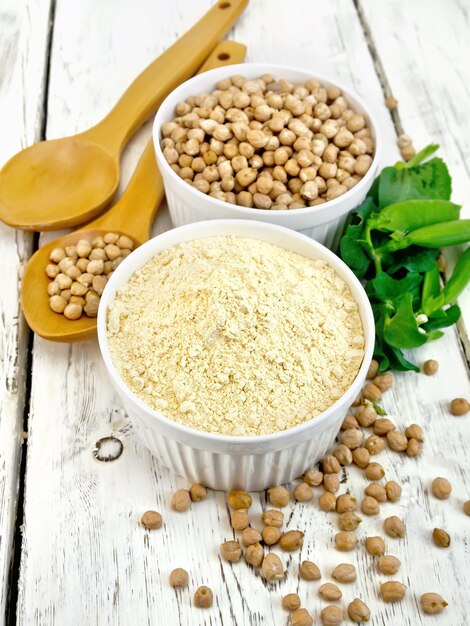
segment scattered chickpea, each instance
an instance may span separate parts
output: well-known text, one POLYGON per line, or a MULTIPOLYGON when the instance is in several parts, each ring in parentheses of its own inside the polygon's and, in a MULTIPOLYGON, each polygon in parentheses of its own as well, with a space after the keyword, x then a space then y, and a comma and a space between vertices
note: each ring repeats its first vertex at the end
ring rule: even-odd
POLYGON ((346 563, 342 563, 335 567, 332 573, 332 577, 336 580, 341 583, 349 583, 354 582, 357 578, 357 574, 355 566, 351 564, 346 563))
POLYGON ((357 510, 357 501, 354 497, 347 493, 338 496, 336 500, 336 511, 340 514, 347 512, 351 512, 357 510))
POLYGON ((387 501, 387 495, 386 490, 384 486, 378 483, 373 482, 366 487, 365 490, 366 495, 371 497, 375 499, 378 503, 383 503, 387 501))
POLYGON ((466 399, 462 398, 456 398, 451 401, 450 408, 452 415, 457 416, 461 416, 465 415, 469 412, 470 408, 470 403, 466 399))
POLYGON ((379 402, 382 398, 382 393, 379 387, 373 383, 369 383, 364 386, 363 390, 363 394, 366 399, 372 402, 379 402))
POLYGON ((383 393, 389 389, 393 384, 393 377, 391 373, 387 373, 385 374, 379 375, 374 378, 373 383, 383 393))
POLYGON ((348 413, 345 417, 342 424, 341 429, 341 431, 345 431, 355 429, 360 430, 360 426, 358 422, 354 416, 350 413, 348 413))
POLYGON ((428 376, 432 376, 436 374, 438 370, 439 366, 439 364, 436 360, 430 359, 424 362, 423 366, 423 370, 424 374, 428 376))
POLYGON ((189 490, 190 497, 192 502, 198 502, 204 500, 207 496, 207 491, 205 487, 203 485, 199 484, 192 484, 189 490))
POLYGON ((333 454, 336 458, 341 466, 347 466, 351 465, 353 459, 351 450, 344 445, 345 444, 340 444, 333 450, 333 454))
POLYGON ((366 439, 364 443, 364 447, 369 451, 370 455, 376 455, 380 453, 385 448, 385 444, 384 439, 375 434, 370 436, 366 439))
POLYGON ((280 547, 284 550, 288 552, 294 551, 298 549, 303 545, 303 541, 304 533, 298 530, 290 530, 285 533, 280 537, 279 542, 280 547))
POLYGON ((290 495, 288 490, 285 487, 279 486, 268 489, 268 499, 271 504, 275 506, 282 507, 280 508, 287 506, 290 500, 290 495))
POLYGON ((348 614, 352 622, 357 623, 370 621, 370 611, 366 604, 359 598, 355 598, 348 606, 348 614))
POLYGON ((406 450, 408 446, 408 440, 405 434, 400 432, 396 430, 392 430, 386 433, 386 437, 387 443, 390 449, 394 451, 400 452, 406 450))
POLYGON ((392 111, 396 109, 398 105, 398 101, 391 95, 387 97, 385 101, 385 104, 390 111, 392 111))
POLYGON ((348 511, 343 513, 338 516, 338 526, 340 530, 347 531, 352 531, 357 529, 359 525, 362 521, 362 518, 352 511, 348 511))
POLYGON ((264 557, 264 550, 260 543, 258 543, 247 547, 245 554, 245 561, 249 564, 256 568, 261 567, 264 557))
POLYGON ((387 499, 392 502, 395 502, 399 500, 401 496, 402 490, 401 486, 393 480, 387 482, 385 486, 385 490, 387 495, 387 499))
POLYGON ((332 455, 329 455, 322 460, 323 473, 325 474, 338 473, 340 470, 340 464, 336 457, 332 455))
POLYGON ((335 536, 335 546, 337 550, 342 551, 349 551, 353 550, 357 547, 358 541, 357 537, 353 532, 349 531, 339 531, 335 536))
POLYGON ((374 516, 379 514, 380 510, 380 506, 376 499, 370 496, 366 496, 362 501, 361 506, 361 511, 366 515, 374 516))
POLYGON ((227 493, 227 498, 228 502, 231 508, 236 510, 243 509, 248 510, 252 503, 252 498, 250 494, 244 491, 238 490, 233 490, 227 493))
POLYGON ((313 500, 313 491, 311 487, 305 482, 300 482, 295 488, 293 494, 296 501, 301 502, 307 502, 313 500))
POLYGON ((449 604, 442 598, 442 596, 436 593, 426 593, 421 596, 421 606, 424 613, 433 615, 441 613, 449 604))
POLYGON ((343 609, 333 605, 331 605, 324 608, 321 612, 321 619, 324 626, 338 626, 342 623, 344 615, 343 609))
POLYGON ((338 474, 325 474, 323 480, 323 485, 324 489, 328 492, 335 493, 339 490, 340 483, 339 482, 339 478, 338 474))
POLYGON ((340 437, 341 443, 351 450, 355 450, 355 449, 360 447, 363 441, 364 436, 362 430, 350 429, 341 432, 340 437))
POLYGON ((355 416, 357 420, 362 427, 370 427, 374 423, 377 418, 377 413, 371 404, 365 404, 358 407, 355 412, 355 416))
POLYGON ((385 552, 385 544, 384 540, 380 537, 376 536, 377 537, 370 537, 366 538, 365 545, 367 552, 373 556, 383 556, 385 552))
POLYGON ((264 578, 270 582, 283 579, 285 576, 285 571, 282 562, 277 554, 271 552, 265 555, 261 566, 261 571, 264 578))
POLYGON ((377 376, 379 369, 379 364, 377 360, 373 359, 372 360, 367 373, 367 379, 371 380, 375 378, 377 376))
POLYGON ((408 440, 408 442, 406 450, 406 454, 410 457, 414 457, 418 456, 422 453, 423 447, 422 443, 413 438, 408 440))
POLYGON ((395 538, 400 538, 404 537, 406 529, 404 522, 396 516, 392 516, 385 519, 383 525, 385 531, 388 536, 395 538))
POLYGON ((388 581, 380 585, 380 592, 382 597, 385 602, 394 602, 402 600, 405 595, 406 589, 405 585, 397 581, 388 581))
POLYGON ((241 539, 244 546, 247 547, 254 544, 258 543, 262 541, 262 537, 261 533, 257 530, 253 528, 248 527, 243 530, 241 539))
POLYGON ((281 530, 277 527, 273 526, 265 526, 262 531, 262 538, 265 544, 269 546, 276 544, 281 538, 282 534, 281 530))
POLYGON ((401 565, 400 560, 396 557, 389 555, 384 555, 379 558, 378 562, 378 566, 381 573, 385 575, 393 575, 397 573, 401 565))
POLYGON ((242 531, 246 529, 249 525, 249 518, 247 510, 240 509, 232 512, 231 515, 231 525, 234 530, 242 531))
POLYGON ((320 509, 326 512, 335 511, 336 507, 336 498, 334 494, 330 492, 326 492, 319 497, 319 503, 320 509))
POLYGON ((269 509, 264 511, 261 517, 262 521, 265 526, 270 526, 280 528, 284 525, 284 514, 280 511, 273 509, 269 509))
POLYGON ((314 622, 313 623, 313 619, 309 613, 306 608, 299 608, 292 613, 290 617, 290 626, 312 626, 314 622))
POLYGON ((342 592, 336 584, 332 583, 325 583, 318 588, 318 593, 324 600, 329 601, 335 601, 339 600, 342 596, 342 592))
POLYGON ((213 600, 213 592, 209 587, 205 586, 200 586, 194 594, 194 605, 199 608, 208 608, 212 606, 213 600))
POLYGON ((321 485, 323 481, 323 474, 320 470, 312 469, 306 472, 303 479, 308 485, 312 487, 321 485))
POLYGON ((385 473, 384 469, 383 469, 382 465, 376 462, 371 462, 365 469, 364 473, 365 473, 366 478, 370 480, 375 481, 379 480, 384 477, 385 473))
POLYGON ((382 436, 386 436, 388 432, 395 430, 397 426, 387 418, 378 418, 374 423, 372 428, 375 435, 382 436))
POLYGON ((140 523, 146 528, 150 530, 158 529, 161 527, 163 522, 161 514, 155 511, 149 510, 144 513, 140 519, 140 523))
POLYGON ((171 501, 171 505, 174 510, 178 512, 185 512, 190 508, 191 504, 191 498, 188 489, 178 489, 173 495, 171 501))
POLYGON ((301 604, 300 598, 299 598, 298 594, 294 593, 290 593, 282 598, 282 607, 289 611, 294 611, 300 608, 301 604))
POLYGON ((452 490, 452 485, 446 478, 438 477, 432 481, 431 489, 434 496, 439 499, 442 500, 448 499, 450 495, 452 490))
POLYGON ((447 532, 442 529, 434 528, 432 535, 434 543, 439 547, 446 548, 450 546, 451 540, 450 536, 447 532))
POLYGON ((303 580, 312 581, 320 580, 321 574, 319 567, 314 563, 305 559, 301 564, 299 568, 299 575, 303 580))
POLYGON ((414 439, 417 441, 422 443, 424 440, 424 435, 423 430, 420 425, 414 424, 409 425, 405 430, 405 434, 408 439, 414 439))
POLYGON ((234 540, 230 540, 225 542, 220 545, 220 553, 223 558, 227 561, 233 563, 237 563, 240 559, 242 554, 242 550, 240 545, 238 541, 234 540))
POLYGON ((175 568, 170 574, 169 581, 171 586, 175 588, 182 588, 187 586, 189 581, 189 576, 187 571, 182 568, 175 568))
POLYGON ((361 447, 356 449, 352 452, 353 460, 356 466, 364 470, 368 465, 370 461, 370 453, 365 447, 361 447))
POLYGON ((468 500, 464 502, 463 506, 463 510, 465 514, 470 516, 470 500, 468 500))

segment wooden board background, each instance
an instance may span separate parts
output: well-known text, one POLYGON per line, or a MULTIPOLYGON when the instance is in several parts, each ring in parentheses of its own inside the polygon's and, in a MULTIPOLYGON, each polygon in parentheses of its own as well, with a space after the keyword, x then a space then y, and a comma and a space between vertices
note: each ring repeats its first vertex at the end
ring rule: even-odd
MULTIPOLYGON (((424 457, 417 461, 384 453, 386 474, 405 485, 401 503, 383 508, 406 518, 409 533, 404 541, 387 540, 387 550, 402 559, 402 571, 396 577, 408 586, 407 598, 400 604, 384 606, 376 593, 381 578, 363 549, 344 555, 333 550, 334 520, 312 504, 292 506, 288 512, 288 528, 301 528, 306 533, 303 551, 285 556, 289 572, 287 581, 269 588, 242 563, 232 566, 218 559, 219 542, 232 537, 224 495, 217 492, 182 516, 169 509, 171 492, 186 483, 158 464, 135 437, 128 420, 106 380, 95 341, 73 346, 55 345, 34 337, 31 365, 27 332, 18 316, 18 280, 31 248, 31 236, 0 227, 0 241, 4 270, 1 306, 0 475, 0 611, 3 616, 10 596, 9 624, 32 625, 231 624, 240 626, 287 623, 287 617, 280 607, 281 594, 299 590, 304 604, 320 623, 317 583, 298 582, 297 565, 306 557, 319 563, 326 581, 335 563, 354 562, 359 570, 358 583, 343 588, 346 601, 359 594, 370 605, 373 625, 414 626, 424 624, 467 625, 465 589, 470 588, 469 522, 460 509, 470 494, 467 454, 469 418, 453 418, 448 412, 449 399, 469 394, 468 366, 461 344, 466 338, 464 325, 413 355, 418 362, 432 356, 442 364, 437 378, 402 374, 383 404, 400 426, 416 421, 429 429, 424 457), (178 565, 190 571, 190 589, 206 583, 215 591, 214 607, 207 612, 193 609, 189 590, 175 593, 167 583, 168 573, 178 565), (113 433, 124 441, 124 453, 116 463, 100 464, 90 454, 96 440, 113 433), (445 615, 436 618, 422 615, 416 601, 424 591, 440 591, 450 603, 445 615), (428 497, 430 479, 435 475, 448 476, 455 487, 451 501, 443 503, 428 497), (165 528, 149 534, 138 525, 139 515, 150 507, 163 512, 165 528), (451 551, 437 550, 428 537, 434 525, 447 528, 454 538, 451 551), (16 522, 23 527, 21 550, 13 550, 18 480, 24 489, 24 508, 16 522), (25 477, 19 464, 25 406, 28 434, 25 477), (24 381, 32 364, 31 383, 24 395, 24 381)), ((325 3, 318 0, 254 0, 229 36, 248 45, 248 60, 292 64, 337 77, 349 84, 375 107, 386 142, 384 164, 396 160, 396 126, 405 128, 419 146, 437 140, 454 174, 455 198, 468 201, 470 194, 468 170, 469 120, 468 14, 460 1, 336 0, 325 3), (390 90, 401 103, 394 121, 382 102, 390 90)), ((71 0, 7 2, 0 8, 0 96, 2 104, 0 157, 4 162, 13 152, 45 135, 50 139, 85 129, 106 113, 138 71, 176 39, 213 3, 209 0, 172 2, 71 0)), ((150 132, 147 124, 134 139, 123 160, 123 183, 127 180, 150 132)), ((354 470, 345 485, 358 496, 365 482, 354 470)), ((363 522, 360 536, 382 532, 378 518, 363 522)), ((254 496, 253 523, 259 525, 259 514, 266 505, 264 493, 254 496)), ((161 208, 154 232, 171 227, 166 210, 161 208)), ((462 301, 468 316, 468 294, 462 301)))

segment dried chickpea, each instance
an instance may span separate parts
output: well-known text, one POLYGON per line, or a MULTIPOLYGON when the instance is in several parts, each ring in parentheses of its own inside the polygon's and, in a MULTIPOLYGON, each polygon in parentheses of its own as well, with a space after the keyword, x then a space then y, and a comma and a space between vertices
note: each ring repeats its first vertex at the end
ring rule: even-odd
POLYGON ((424 440, 424 435, 423 430, 419 425, 415 424, 412 424, 405 429, 405 434, 408 439, 414 439, 417 441, 422 443, 424 440))
POLYGON ((374 482, 369 485, 365 488, 365 492, 367 496, 373 497, 377 502, 382 503, 387 501, 387 495, 385 487, 379 484, 374 482))
POLYGON ((441 613, 449 604, 442 598, 442 596, 436 593, 426 593, 421 596, 421 606, 424 613, 433 615, 441 613))
POLYGON ((326 492, 319 497, 319 503, 320 509, 326 512, 335 511, 336 507, 336 498, 334 494, 330 492, 326 492))
POLYGON ((241 531, 246 529, 249 525, 249 518, 247 510, 239 509, 232 512, 230 520, 231 520, 231 525, 233 529, 241 531))
POLYGON ((364 436, 362 430, 349 429, 341 432, 340 439, 341 443, 351 450, 354 450, 360 447, 363 441, 364 436))
POLYGON ((386 495, 388 500, 392 502, 398 501, 401 497, 402 489, 399 484, 392 480, 387 482, 385 486, 386 495))
POLYGON ((391 450, 399 452, 407 449, 408 445, 408 440, 405 434, 400 432, 396 430, 392 430, 386 433, 386 440, 388 445, 391 450))
POLYGON ((336 457, 332 455, 328 455, 322 460, 323 474, 338 473, 340 470, 340 464, 336 457))
POLYGON ((344 615, 343 609, 336 606, 332 605, 324 608, 321 612, 321 618, 323 626, 338 626, 342 623, 344 615))
POLYGON ((276 544, 280 539, 282 535, 280 528, 273 526, 265 526, 262 531, 262 538, 264 543, 269 546, 276 544))
POLYGON ((248 510, 252 504, 252 498, 250 494, 244 491, 238 490, 233 490, 227 493, 227 498, 228 502, 231 508, 235 510, 243 509, 248 510))
POLYGON ((338 517, 338 526, 340 530, 347 531, 352 531, 357 529, 362 520, 357 514, 352 511, 348 511, 344 513, 341 513, 338 517))
POLYGON ((338 474, 325 474, 323 480, 323 485, 324 489, 328 492, 335 493, 339 490, 340 485, 339 478, 338 474))
POLYGON ((342 596, 342 592, 336 584, 332 583, 325 583, 318 588, 318 593, 321 597, 327 601, 335 601, 339 600, 342 596))
POLYGON ((433 495, 437 498, 443 500, 448 499, 450 495, 452 490, 452 486, 450 482, 446 478, 438 477, 433 480, 431 488, 433 495))
POLYGON ((191 504, 191 499, 189 491, 186 489, 178 489, 173 495, 171 499, 171 506, 175 511, 180 512, 185 512, 190 508, 191 504))
POLYGON ((404 537, 406 529, 404 522, 396 516, 392 516, 385 519, 383 525, 385 531, 388 536, 395 538, 400 538, 404 537))
POLYGON ((423 367, 423 373, 427 375, 428 376, 432 376, 436 374, 438 370, 439 366, 439 364, 436 360, 432 359, 429 359, 424 362, 423 367))
POLYGON ((296 501, 301 502, 307 502, 313 500, 313 491, 311 487, 305 482, 300 482, 295 488, 293 494, 296 501))
POLYGON ((377 417, 377 413, 374 408, 371 404, 365 404, 358 407, 355 412, 355 417, 359 424, 363 427, 369 427, 376 421, 377 417))
POLYGON ((265 526, 273 526, 279 528, 283 527, 284 521, 284 514, 280 511, 273 509, 264 511, 261 517, 262 521, 265 526))
POLYGON ((288 490, 285 487, 279 486, 268 489, 268 500, 272 505, 277 506, 281 508, 287 506, 290 500, 290 495, 288 490))
POLYGON ((163 522, 161 514, 155 511, 149 510, 144 513, 140 519, 140 523, 146 528, 150 530, 157 529, 161 527, 163 522))
POLYGON ((285 533, 280 537, 279 542, 280 547, 284 550, 288 552, 294 551, 298 549, 303 545, 303 541, 304 533, 298 530, 290 530, 285 533))
POLYGON ((283 564, 278 555, 274 553, 270 552, 264 558, 261 567, 261 571, 263 576, 267 581, 272 582, 276 580, 282 580, 285 576, 285 572, 283 564))
POLYGON ((451 540, 450 536, 447 532, 442 529, 434 528, 432 535, 434 542, 437 546, 446 548, 450 546, 451 540))
POLYGON ((379 402, 382 398, 382 393, 379 387, 372 383, 367 383, 363 389, 363 394, 366 399, 372 402, 379 402))
POLYGON ((306 608, 299 608, 292 613, 290 617, 290 626, 313 626, 313 619, 309 613, 306 608))
POLYGON ((198 502, 206 499, 207 495, 207 490, 203 485, 195 483, 196 484, 192 484, 189 490, 190 497, 192 502, 198 502))
POLYGON ((364 446, 359 448, 355 449, 352 453, 354 463, 360 468, 363 469, 367 467, 370 461, 370 454, 364 446))
POLYGON ((303 477, 303 479, 308 485, 312 487, 321 485, 323 481, 323 473, 316 469, 312 469, 307 471, 303 477))
POLYGON ((422 443, 417 441, 417 440, 412 438, 408 440, 408 442, 406 450, 406 454, 410 457, 414 457, 419 456, 422 452, 423 447, 422 443))
POLYGON ((366 515, 377 515, 380 511, 380 506, 376 499, 370 496, 366 496, 362 501, 361 506, 361 511, 366 515))
POLYGON ((337 550, 342 551, 349 551, 353 550, 357 547, 358 541, 357 537, 353 532, 349 531, 340 531, 335 536, 335 546, 337 550))
POLYGON ((212 590, 208 587, 204 586, 200 586, 196 591, 194 595, 194 605, 199 608, 208 608, 212 606, 213 600, 213 594, 212 590))
POLYGON ((347 493, 346 494, 342 494, 337 497, 336 502, 336 511, 340 514, 347 512, 351 512, 357 510, 357 501, 354 497, 347 493))
POLYGON ((355 598, 348 606, 348 614, 352 622, 357 623, 370 621, 370 611, 366 604, 359 598, 355 598))
POLYGON ((347 466, 351 465, 352 461, 352 451, 343 444, 339 444, 333 451, 333 454, 336 458, 338 460, 339 464, 343 466, 347 466))
POLYGON ((298 594, 294 593, 290 593, 282 598, 282 607, 289 611, 293 611, 297 610, 301 606, 301 602, 298 594))
POLYGON ((405 585, 397 581, 388 581, 380 585, 380 591, 382 598, 385 602, 394 602, 402 600, 405 595, 406 589, 405 585))
POLYGON ((380 537, 376 536, 377 537, 370 537, 366 538, 365 545, 367 552, 373 556, 383 556, 385 553, 385 544, 384 540, 380 537))
POLYGON ((374 423, 372 428, 375 435, 382 436, 386 436, 388 432, 395 430, 397 426, 387 418, 378 418, 374 423))
POLYGON ((225 542, 220 545, 220 553, 223 558, 227 561, 233 563, 237 563, 240 559, 242 554, 242 550, 240 545, 238 541, 230 540, 225 542))
POLYGON ((258 543, 262 541, 262 537, 261 533, 257 530, 248 526, 247 528, 243 530, 242 535, 242 542, 245 547, 258 543))
POLYGON ((189 581, 189 576, 187 571, 182 568, 175 568, 170 574, 169 581, 170 585, 174 588, 182 588, 187 586, 189 581))
POLYGON ((261 567, 264 557, 264 551, 262 545, 258 543, 247 547, 245 554, 245 560, 248 564, 253 566, 253 567, 257 568, 261 567))
POLYGON ((321 576, 320 570, 316 564, 307 560, 303 560, 299 568, 299 574, 302 579, 309 581, 313 581, 320 580, 321 576))
POLYGON ((450 408, 452 415, 457 416, 461 416, 465 415, 469 412, 470 408, 470 403, 466 399, 462 398, 456 398, 451 401, 450 408))
POLYGON ((332 573, 332 577, 336 580, 341 583, 349 583, 354 582, 357 578, 357 574, 355 566, 351 564, 346 563, 342 563, 335 567, 332 573))
POLYGON ((381 558, 378 561, 378 567, 381 573, 385 575, 393 575, 397 573, 401 565, 401 563, 399 559, 393 556, 389 555, 379 557, 381 558))
POLYGON ((360 430, 360 426, 358 422, 354 416, 352 414, 348 413, 345 417, 342 423, 341 430, 341 431, 352 430, 360 430))
POLYGON ((466 515, 470 515, 470 500, 468 500, 464 502, 463 506, 463 510, 466 515))
POLYGON ((364 443, 364 447, 369 451, 370 455, 376 455, 380 453, 385 447, 385 443, 383 439, 377 435, 371 435, 366 439, 364 443))

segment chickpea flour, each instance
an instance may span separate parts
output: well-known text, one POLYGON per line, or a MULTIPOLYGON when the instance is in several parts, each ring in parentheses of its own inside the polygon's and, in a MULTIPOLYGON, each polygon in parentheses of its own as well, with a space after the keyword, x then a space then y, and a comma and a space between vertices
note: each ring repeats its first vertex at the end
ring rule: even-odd
POLYGON ((358 372, 364 356, 364 335, 357 305, 345 283, 326 262, 308 258, 263 241, 236 237, 209 237, 178 245, 159 253, 136 272, 118 292, 108 311, 107 331, 111 356, 118 371, 129 388, 149 406, 171 419, 199 430, 230 435, 259 435, 285 430, 313 418, 329 407, 348 389, 358 372))

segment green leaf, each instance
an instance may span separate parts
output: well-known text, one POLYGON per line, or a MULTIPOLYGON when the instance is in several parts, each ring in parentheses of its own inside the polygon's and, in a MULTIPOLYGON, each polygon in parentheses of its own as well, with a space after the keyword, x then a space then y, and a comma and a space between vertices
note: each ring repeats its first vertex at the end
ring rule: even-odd
POLYGON ((409 200, 389 205, 382 209, 380 213, 369 219, 369 225, 377 230, 390 231, 399 231, 406 233, 425 226, 458 219, 461 207, 449 201, 443 200, 437 200, 421 199, 419 200, 409 200))
POLYGON ((397 301, 407 293, 411 293, 413 300, 417 300, 419 297, 422 279, 421 275, 415 272, 411 272, 402 279, 395 279, 383 272, 377 275, 374 279, 368 282, 367 287, 367 293, 372 295, 380 301, 384 303, 397 301))
POLYGON ((372 401, 372 405, 377 414, 383 416, 387 415, 387 412, 379 405, 376 402, 372 401))
POLYGON ((345 231, 340 243, 340 255, 342 259, 352 270, 358 278, 362 278, 366 273, 371 263, 371 259, 364 248, 363 242, 364 228, 364 224, 365 220, 375 206, 371 198, 366 198, 361 207, 351 215, 350 222, 345 231))
POLYGON ((410 167, 388 167, 381 171, 378 193, 379 208, 405 200, 428 199, 436 199, 449 200, 451 195, 451 179, 446 164, 439 158, 434 158, 421 165, 410 167))
POLYGON ((391 368, 398 371, 413 371, 418 372, 420 371, 419 367, 418 367, 406 359, 401 349, 388 345, 386 345, 385 349, 389 363, 391 368))
POLYGON ((439 330, 432 330, 431 332, 427 333, 427 342, 428 342, 439 339, 440 338, 445 334, 439 330))
POLYGON ((413 311, 412 302, 412 295, 408 293, 401 298, 396 312, 393 317, 386 317, 384 321, 384 338, 387 343, 394 347, 402 349, 408 349, 418 347, 425 344, 427 341, 426 333, 421 332, 413 311))
POLYGON ((428 318, 428 322, 422 325, 422 328, 429 333, 434 330, 451 326, 457 322, 460 317, 461 313, 460 307, 457 305, 453 305, 445 309, 439 309, 433 313, 428 318))
POLYGON ((379 249, 380 253, 392 252, 397 250, 406 248, 412 245, 431 248, 439 248, 470 242, 470 219, 465 219, 446 222, 423 227, 412 231, 400 239, 393 239, 379 249))
POLYGON ((388 266, 387 271, 388 273, 393 274, 401 269, 405 269, 416 272, 426 272, 432 269, 435 263, 439 252, 433 249, 421 248, 414 246, 407 249, 397 252, 390 256, 394 262, 388 266))

